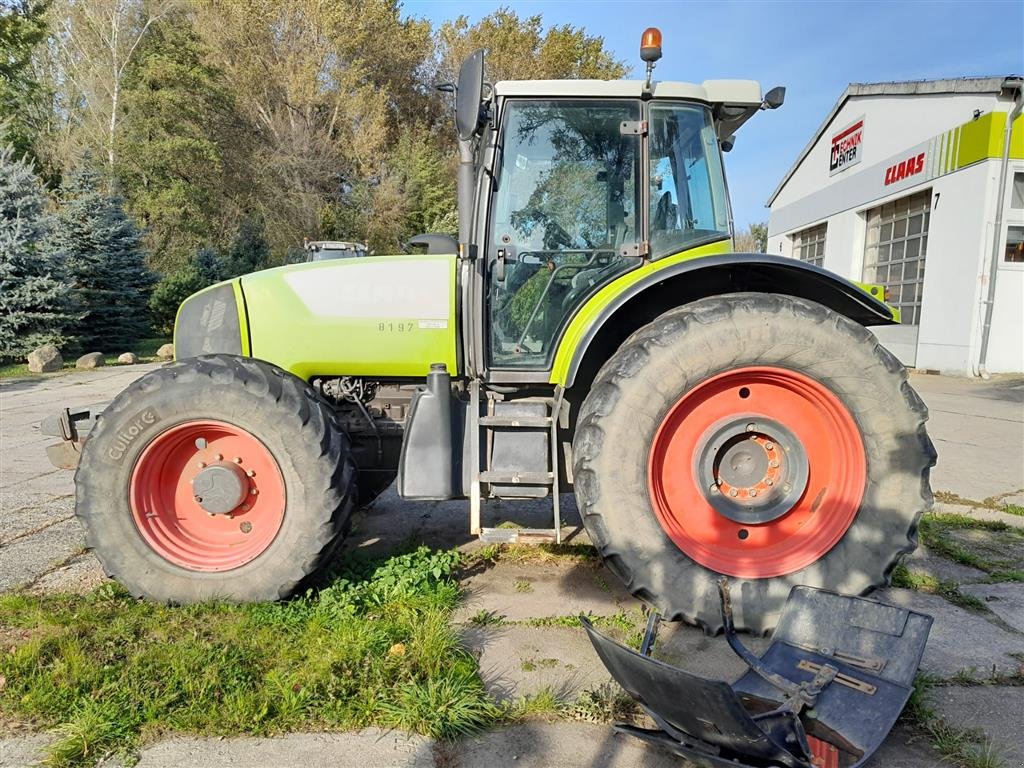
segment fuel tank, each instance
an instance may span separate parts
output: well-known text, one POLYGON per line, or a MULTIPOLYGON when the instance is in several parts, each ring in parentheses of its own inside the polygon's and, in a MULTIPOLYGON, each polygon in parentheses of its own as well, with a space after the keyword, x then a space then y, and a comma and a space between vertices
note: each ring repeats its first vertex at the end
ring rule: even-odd
POLYGON ((456 256, 426 253, 422 255, 380 256, 298 264, 252 273, 194 294, 181 305, 175 327, 175 351, 177 359, 219 352, 249 355, 275 364, 302 378, 338 375, 407 378, 426 377, 432 363, 445 363, 451 372, 457 372, 455 297, 456 256))

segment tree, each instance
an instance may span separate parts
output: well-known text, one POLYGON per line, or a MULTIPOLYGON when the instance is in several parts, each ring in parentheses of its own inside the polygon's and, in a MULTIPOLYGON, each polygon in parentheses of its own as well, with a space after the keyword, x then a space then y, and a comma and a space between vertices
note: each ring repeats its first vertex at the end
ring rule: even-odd
POLYGON ((0 359, 22 358, 36 347, 49 343, 61 346, 67 339, 64 330, 73 320, 68 310, 67 289, 59 277, 60 265, 58 254, 46 251, 42 246, 53 220, 46 211, 47 201, 39 180, 24 159, 15 160, 15 150, 9 146, 0 150, 0 359))
POLYGON ((208 63, 208 52, 193 27, 190 14, 174 10, 153 24, 140 46, 134 63, 126 71, 123 92, 124 117, 118 141, 118 177, 125 191, 129 211, 146 230, 146 241, 152 267, 170 272, 185 265, 198 246, 216 239, 232 222, 231 198, 240 183, 239 154, 246 150, 242 122, 235 109, 234 98, 224 82, 222 72, 208 63))
POLYGON ((156 286, 149 300, 148 305, 152 315, 154 330, 165 336, 172 336, 177 312, 182 302, 192 294, 211 284, 194 264, 188 264, 165 276, 156 286))
POLYGON ((196 268, 207 284, 212 284, 225 279, 226 275, 226 267, 222 258, 215 248, 209 246, 205 246, 196 253, 193 262, 196 268))
POLYGON ((548 28, 545 33, 541 15, 521 18, 511 9, 503 7, 471 26, 465 15, 444 23, 438 33, 441 75, 450 81, 454 81, 462 61, 476 48, 488 49, 487 74, 490 81, 532 79, 568 79, 583 78, 616 79, 624 77, 630 70, 626 63, 615 58, 604 46, 603 38, 587 35, 584 29, 567 24, 548 28))
POLYGON ((72 326, 81 346, 91 351, 98 348, 111 351, 130 347, 146 334, 149 328, 147 303, 154 279, 146 264, 145 254, 141 247, 141 233, 125 212, 121 198, 103 193, 101 176, 85 164, 66 177, 61 189, 61 203, 53 236, 54 245, 66 255, 67 275, 75 308, 81 318, 72 326))
POLYGON ((763 222, 759 223, 753 223, 749 225, 746 231, 735 234, 734 239, 735 247, 738 252, 751 252, 762 253, 766 252, 767 246, 767 224, 763 222))
POLYGON ((45 3, 28 0, 12 2, 0 15, 0 146, 11 145, 14 158, 26 156, 33 158, 37 127, 34 121, 42 96, 42 86, 38 81, 32 65, 33 53, 46 37, 46 27, 44 21, 45 3))
POLYGON ((257 217, 250 216, 243 219, 236 233, 224 263, 224 277, 234 277, 263 269, 269 266, 270 258, 270 248, 267 240, 263 221, 257 217))
POLYGON ((54 27, 52 37, 54 47, 58 55, 63 85, 71 92, 65 96, 66 105, 76 110, 76 126, 82 133, 81 143, 86 149, 98 152, 105 158, 108 182, 112 182, 116 163, 117 139, 123 111, 123 89, 126 72, 151 26, 173 6, 175 0, 154 0, 148 3, 141 0, 58 0, 51 12, 54 27))

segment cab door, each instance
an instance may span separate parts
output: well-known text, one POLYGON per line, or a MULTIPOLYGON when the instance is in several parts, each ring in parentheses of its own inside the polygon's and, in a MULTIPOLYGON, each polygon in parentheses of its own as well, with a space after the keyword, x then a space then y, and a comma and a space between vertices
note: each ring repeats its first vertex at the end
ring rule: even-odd
POLYGON ((549 370, 561 332, 577 308, 606 282, 640 264, 643 247, 644 191, 641 170, 641 102, 629 99, 574 99, 552 100, 510 99, 504 104, 500 139, 500 166, 490 204, 488 235, 483 249, 486 256, 487 353, 489 370, 522 372, 549 370))

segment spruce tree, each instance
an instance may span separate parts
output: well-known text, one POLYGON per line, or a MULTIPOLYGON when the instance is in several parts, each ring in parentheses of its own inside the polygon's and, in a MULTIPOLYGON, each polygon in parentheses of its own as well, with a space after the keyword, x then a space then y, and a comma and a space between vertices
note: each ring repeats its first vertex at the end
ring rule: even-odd
POLYGON ((47 201, 39 180, 27 161, 14 159, 14 148, 0 148, 0 359, 23 359, 28 352, 44 344, 51 343, 61 346, 67 339, 63 331, 70 323, 66 286, 61 282, 59 256, 40 247, 52 223, 52 218, 46 211, 47 201))
POLYGON ((263 269, 269 266, 270 254, 270 248, 266 237, 264 224, 262 219, 250 216, 243 219, 232 242, 225 264, 226 272, 225 277, 234 277, 263 269))
POLYGON ((75 308, 80 317, 73 329, 81 347, 87 351, 113 352, 130 348, 148 332, 149 325, 148 299, 155 279, 146 265, 144 252, 140 245, 142 233, 125 213, 121 198, 103 193, 101 176, 84 165, 66 177, 61 189, 61 202, 54 235, 55 246, 65 254, 67 274, 75 308))

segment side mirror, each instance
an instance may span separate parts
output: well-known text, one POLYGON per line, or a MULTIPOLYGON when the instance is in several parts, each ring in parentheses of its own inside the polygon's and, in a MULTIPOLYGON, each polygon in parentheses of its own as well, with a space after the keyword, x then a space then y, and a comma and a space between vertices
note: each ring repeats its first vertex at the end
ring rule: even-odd
POLYGON ((459 139, 464 141, 472 139, 478 131, 481 121, 481 107, 483 99, 483 83, 484 49, 480 48, 469 55, 460 68, 456 92, 456 126, 459 139))
POLYGON ((731 134, 721 140, 721 148, 723 152, 730 152, 733 148, 735 144, 736 138, 736 134, 731 134))
POLYGON ((762 105, 762 109, 775 109, 783 105, 786 92, 786 87, 778 86, 769 90, 765 96, 762 105))

